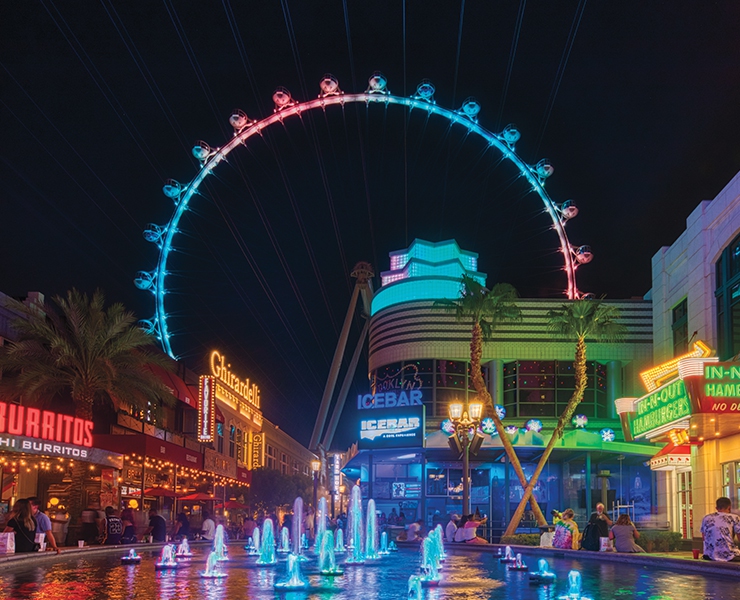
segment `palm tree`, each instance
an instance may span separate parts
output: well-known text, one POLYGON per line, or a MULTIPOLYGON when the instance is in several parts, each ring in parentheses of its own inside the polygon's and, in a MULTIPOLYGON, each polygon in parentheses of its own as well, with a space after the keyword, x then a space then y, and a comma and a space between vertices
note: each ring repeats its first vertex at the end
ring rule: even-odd
MULTIPOLYGON (((479 399, 482 400, 493 420, 505 451, 523 488, 527 485, 527 480, 512 444, 496 411, 491 395, 487 389, 482 375, 481 362, 484 339, 489 339, 496 326, 505 321, 521 321, 521 312, 515 302, 518 294, 512 285, 498 282, 490 291, 472 277, 466 274, 462 278, 461 293, 459 298, 455 300, 448 299, 435 301, 434 305, 455 314, 459 322, 469 322, 472 328, 470 350, 470 366, 473 385, 479 399)), ((533 498, 532 508, 539 525, 545 525, 547 521, 537 503, 533 498)))
POLYGON ((576 340, 574 367, 575 373, 575 389, 564 411, 561 415, 551 437, 525 490, 522 498, 508 525, 505 535, 514 534, 524 512, 526 504, 530 498, 534 501, 532 493, 542 471, 550 456, 555 445, 562 436, 565 425, 569 423, 578 405, 583 398, 587 383, 586 368, 586 339, 590 338, 605 342, 621 341, 627 332, 627 328, 619 322, 620 312, 618 308, 612 305, 604 304, 601 300, 581 299, 562 305, 561 309, 548 311, 548 331, 558 337, 576 340))
MULTIPOLYGON (((170 403, 173 399, 170 390, 147 366, 158 365, 171 370, 171 361, 163 354, 152 351, 156 340, 136 325, 136 317, 119 303, 113 304, 106 311, 103 292, 97 291, 90 297, 74 289, 65 297, 55 296, 53 305, 40 303, 24 308, 25 316, 13 324, 20 338, 0 349, 0 388, 6 395, 34 404, 48 403, 56 394, 67 393, 71 396, 77 417, 92 421, 94 405, 98 402, 109 403, 117 409, 124 403, 136 410, 156 409, 162 401, 170 403)), ((76 460, 73 470, 69 509, 73 523, 80 514, 85 465, 76 460)))

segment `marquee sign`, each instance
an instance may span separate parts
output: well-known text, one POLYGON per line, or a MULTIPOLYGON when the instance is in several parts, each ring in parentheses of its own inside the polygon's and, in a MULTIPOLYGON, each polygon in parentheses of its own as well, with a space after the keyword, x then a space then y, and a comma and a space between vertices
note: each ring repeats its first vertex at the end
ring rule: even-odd
POLYGON ((376 409, 365 418, 364 414, 359 423, 359 447, 365 449, 411 447, 420 447, 424 445, 425 416, 425 405, 386 409, 376 409))
POLYGON ((643 437, 650 432, 667 427, 684 419, 691 415, 691 403, 683 380, 678 379, 666 384, 647 395, 635 401, 635 416, 631 419, 630 426, 633 438, 643 437))
POLYGON ((230 371, 231 364, 227 362, 226 356, 221 354, 217 351, 212 351, 210 358, 210 366, 212 375, 238 395, 256 408, 260 409, 260 392, 259 387, 255 384, 251 383, 249 378, 240 378, 230 371))
POLYGON ((216 411, 215 402, 216 377, 202 376, 199 379, 198 413, 198 441, 203 442, 213 442, 215 433, 215 415, 216 411))
POLYGON ((92 444, 93 422, 72 416, 11 403, 0 402, 0 434, 4 433, 13 436, 20 436, 90 448, 92 444))
POLYGON ((249 468, 253 470, 264 466, 264 433, 252 433, 251 438, 249 462, 249 468))

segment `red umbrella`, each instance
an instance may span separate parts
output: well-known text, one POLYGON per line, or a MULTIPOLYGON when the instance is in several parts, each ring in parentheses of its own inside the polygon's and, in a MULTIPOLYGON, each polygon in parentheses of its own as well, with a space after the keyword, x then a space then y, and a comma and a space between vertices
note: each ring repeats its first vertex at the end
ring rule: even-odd
POLYGON ((220 503, 215 506, 216 509, 221 509, 225 508, 227 509, 244 510, 249 508, 249 506, 232 500, 228 500, 224 503, 220 503))
POLYGON ((204 493, 194 493, 178 497, 178 501, 214 501, 217 499, 213 495, 204 493))
POLYGON ((152 487, 144 490, 144 496, 151 497, 175 497, 176 493, 173 491, 166 488, 158 487, 152 487))

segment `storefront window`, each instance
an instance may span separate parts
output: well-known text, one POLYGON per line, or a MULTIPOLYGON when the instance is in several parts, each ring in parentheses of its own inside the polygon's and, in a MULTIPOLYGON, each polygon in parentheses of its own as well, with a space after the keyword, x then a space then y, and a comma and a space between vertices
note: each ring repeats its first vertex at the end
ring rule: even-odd
MULTIPOLYGON (((519 361, 504 364, 504 403, 509 415, 517 417, 557 417, 563 412, 575 389, 575 375, 572 361, 519 361)), ((579 406, 579 411, 589 417, 606 417, 608 412, 606 398, 606 367, 600 363, 591 360, 587 365, 587 385, 582 402, 579 406)))

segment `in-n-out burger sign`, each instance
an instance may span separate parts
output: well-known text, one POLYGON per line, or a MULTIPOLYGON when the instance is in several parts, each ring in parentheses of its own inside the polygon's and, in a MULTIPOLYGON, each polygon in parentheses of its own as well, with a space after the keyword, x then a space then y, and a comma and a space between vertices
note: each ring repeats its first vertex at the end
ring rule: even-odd
POLYGON ((210 366, 212 375, 255 407, 260 409, 260 391, 258 385, 250 383, 250 378, 241 379, 229 370, 231 366, 227 361, 226 356, 221 354, 217 351, 212 351, 210 358, 210 366))
MULTIPOLYGON (((75 446, 92 447, 93 422, 67 415, 11 403, 0 402, 0 434, 7 434, 11 436, 21 436, 39 439, 54 443, 71 444, 75 446)), ((24 443, 38 443, 22 441, 24 443)), ((21 450, 31 448, 18 448, 21 450)))

